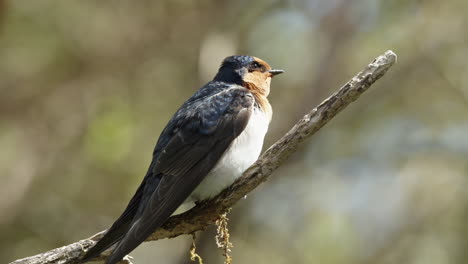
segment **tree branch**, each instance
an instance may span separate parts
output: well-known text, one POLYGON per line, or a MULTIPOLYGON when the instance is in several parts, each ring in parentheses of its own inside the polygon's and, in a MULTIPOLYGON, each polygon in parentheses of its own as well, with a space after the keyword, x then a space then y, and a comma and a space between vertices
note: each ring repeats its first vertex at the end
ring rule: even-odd
MULTIPOLYGON (((160 228, 155 231, 146 241, 156 240, 164 238, 170 238, 185 234, 191 234, 197 231, 206 229, 210 225, 214 223, 218 217, 243 197, 269 178, 274 171, 308 138, 320 129, 342 110, 361 95, 377 80, 384 75, 387 71, 396 62, 396 56, 392 51, 388 51, 378 57, 359 73, 332 95, 298 121, 292 129, 260 156, 258 160, 247 170, 243 174, 236 182, 212 199, 198 204, 190 210, 179 215, 173 216, 160 228)), ((82 240, 66 246, 33 256, 15 261, 9 264, 69 264, 78 263, 81 256, 101 238, 105 231, 103 231, 90 238, 82 240)), ((104 260, 106 252, 99 258, 104 260)))

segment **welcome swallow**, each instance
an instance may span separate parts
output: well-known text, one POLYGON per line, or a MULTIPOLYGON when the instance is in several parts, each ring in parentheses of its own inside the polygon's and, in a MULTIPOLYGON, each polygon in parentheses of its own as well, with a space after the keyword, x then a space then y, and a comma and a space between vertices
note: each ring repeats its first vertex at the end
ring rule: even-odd
POLYGON ((184 201, 200 201, 214 196, 233 183, 251 165, 256 161, 261 151, 265 135, 272 117, 272 108, 267 98, 270 91, 270 84, 272 77, 283 72, 282 70, 274 70, 263 60, 250 56, 231 56, 224 59, 214 79, 202 87, 179 108, 160 135, 153 153, 153 158, 145 177, 125 210, 97 244, 87 251, 81 262, 86 262, 96 257, 105 250, 115 244, 115 248, 107 259, 105 264, 115 264, 140 244, 152 233, 165 222, 184 201))

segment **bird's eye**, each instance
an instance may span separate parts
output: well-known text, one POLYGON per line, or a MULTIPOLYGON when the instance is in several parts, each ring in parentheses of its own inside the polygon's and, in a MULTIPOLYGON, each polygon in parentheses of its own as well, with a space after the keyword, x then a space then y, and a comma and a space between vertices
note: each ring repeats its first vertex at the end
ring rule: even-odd
POLYGON ((249 70, 250 72, 254 71, 258 70, 257 71, 262 69, 262 65, 261 65, 257 62, 256 61, 252 62, 249 66, 249 70))

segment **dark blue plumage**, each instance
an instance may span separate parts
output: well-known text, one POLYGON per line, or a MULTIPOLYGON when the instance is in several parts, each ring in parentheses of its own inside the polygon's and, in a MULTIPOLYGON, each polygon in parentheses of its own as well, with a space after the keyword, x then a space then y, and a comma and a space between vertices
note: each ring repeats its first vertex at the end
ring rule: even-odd
MULTIPOLYGON (((162 225, 170 216, 189 196, 205 177, 215 166, 234 140, 239 136, 246 127, 257 103, 255 95, 243 81, 246 74, 257 71, 265 75, 265 80, 273 75, 266 72, 268 65, 261 65, 256 62, 256 58, 248 56, 232 56, 225 59, 214 79, 202 87, 179 108, 160 135, 153 153, 153 158, 145 177, 125 210, 103 237, 94 247, 90 249, 81 260, 85 262, 97 256, 106 249, 116 244, 115 248, 106 261, 107 264, 115 264, 142 242, 156 229, 162 225)), ((260 138, 263 142, 264 133, 260 138)))

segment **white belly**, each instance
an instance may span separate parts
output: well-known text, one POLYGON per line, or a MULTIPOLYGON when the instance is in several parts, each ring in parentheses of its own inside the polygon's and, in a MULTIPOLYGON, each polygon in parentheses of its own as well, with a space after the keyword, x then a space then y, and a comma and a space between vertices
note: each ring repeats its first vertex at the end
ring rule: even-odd
POLYGON ((225 188, 232 184, 237 178, 241 176, 243 172, 257 160, 261 152, 265 135, 268 129, 269 121, 264 113, 257 109, 253 112, 245 129, 232 143, 223 155, 217 164, 194 191, 191 195, 188 200, 193 201, 203 200, 215 196, 225 188))

